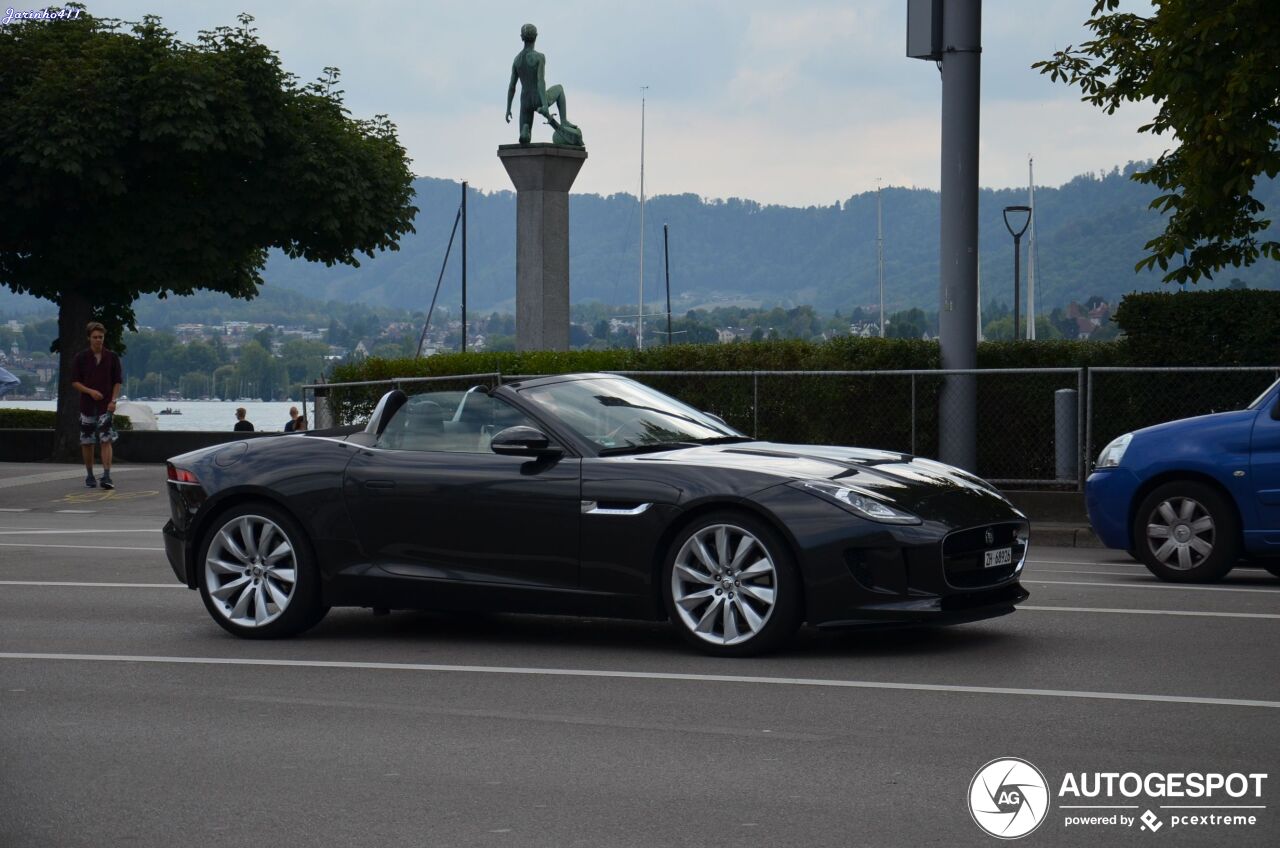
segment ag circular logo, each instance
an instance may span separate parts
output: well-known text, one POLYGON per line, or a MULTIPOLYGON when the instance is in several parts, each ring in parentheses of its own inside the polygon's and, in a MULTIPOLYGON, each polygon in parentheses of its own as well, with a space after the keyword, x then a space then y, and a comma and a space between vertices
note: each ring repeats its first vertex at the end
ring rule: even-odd
POLYGON ((1044 821, 1049 809, 1050 794, 1046 780, 1038 768, 1026 761, 1016 758, 999 758, 986 764, 974 775, 969 788, 968 803, 971 814, 976 824, 987 833, 1000 839, 1016 839, 1030 834, 1044 821))

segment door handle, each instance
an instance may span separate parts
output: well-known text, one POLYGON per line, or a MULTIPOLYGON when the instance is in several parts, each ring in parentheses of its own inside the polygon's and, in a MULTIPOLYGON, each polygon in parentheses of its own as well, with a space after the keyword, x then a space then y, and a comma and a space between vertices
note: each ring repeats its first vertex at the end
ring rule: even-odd
POLYGON ((391 480, 385 480, 375 479, 373 480, 369 480, 364 483, 364 487, 370 489, 391 489, 395 488, 395 482, 391 480))

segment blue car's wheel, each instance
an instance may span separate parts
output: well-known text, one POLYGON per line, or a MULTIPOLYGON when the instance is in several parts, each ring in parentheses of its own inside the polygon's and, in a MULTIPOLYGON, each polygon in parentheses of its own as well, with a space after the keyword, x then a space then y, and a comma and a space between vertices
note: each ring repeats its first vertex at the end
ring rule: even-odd
POLYGON ((1239 553, 1239 526, 1234 510, 1216 490, 1204 484, 1192 481, 1174 481, 1156 488, 1140 504, 1135 517, 1133 536, 1138 557, 1157 577, 1170 582, 1206 582, 1220 579, 1231 570, 1239 553))

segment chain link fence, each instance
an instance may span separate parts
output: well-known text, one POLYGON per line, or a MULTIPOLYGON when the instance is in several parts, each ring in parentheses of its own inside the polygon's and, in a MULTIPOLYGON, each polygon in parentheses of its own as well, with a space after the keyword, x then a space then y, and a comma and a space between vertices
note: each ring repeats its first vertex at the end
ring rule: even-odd
POLYGON ((1154 424, 1206 414, 1244 408, 1280 377, 1280 367, 1094 367, 1089 369, 1086 402, 1089 413, 1083 453, 1090 468, 1104 446, 1119 435, 1154 424))
MULTIPOLYGON (((1119 434, 1166 421, 1244 407, 1280 377, 1280 367, 1098 367, 1028 369, 860 371, 615 371, 718 416, 742 432, 762 440, 796 444, 843 444, 937 458, 940 432, 948 423, 939 418, 939 394, 947 377, 973 377, 976 406, 977 474, 999 485, 1080 489, 1099 450, 1119 434)), ((304 406, 309 396, 315 427, 364 423, 385 391, 461 391, 478 384, 492 387, 538 375, 507 375, 487 373, 304 386, 304 406)))
MULTIPOLYGON (((1030 369, 862 371, 651 371, 617 372, 720 417, 737 429, 760 440, 794 444, 843 444, 937 458, 940 427, 938 396, 947 377, 970 375, 975 383, 978 474, 1000 485, 1037 485, 1078 486, 1083 465, 1077 436, 1083 429, 1082 418, 1069 430, 1071 466, 1064 474, 1057 456, 1057 392, 1068 389, 1077 401, 1084 386, 1083 368, 1030 369)), ((494 386, 534 376, 489 373, 427 378, 406 378, 304 387, 304 404, 310 392, 317 426, 364 423, 383 394, 394 387, 409 391, 455 391, 479 384, 494 386)), ((1078 402, 1071 407, 1079 417, 1084 411, 1078 402)))

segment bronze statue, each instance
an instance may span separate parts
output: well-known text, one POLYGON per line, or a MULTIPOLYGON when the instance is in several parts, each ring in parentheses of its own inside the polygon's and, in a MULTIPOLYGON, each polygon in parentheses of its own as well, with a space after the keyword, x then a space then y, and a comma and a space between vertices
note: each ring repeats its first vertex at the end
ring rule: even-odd
POLYGON ((544 75, 546 61, 544 55, 534 49, 537 33, 536 27, 532 24, 525 24, 521 29, 521 36, 524 46, 513 62, 507 97, 506 121, 510 123, 512 116, 512 104, 518 79, 521 85, 521 94, 519 123, 520 131, 519 140, 521 144, 528 144, 531 139, 534 112, 544 116, 554 130, 552 144, 583 147, 583 137, 580 129, 568 121, 566 116, 567 106, 562 85, 545 86, 544 75), (554 103, 559 113, 559 121, 552 117, 549 106, 554 103))

